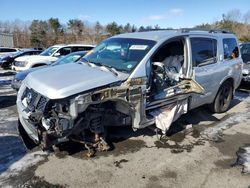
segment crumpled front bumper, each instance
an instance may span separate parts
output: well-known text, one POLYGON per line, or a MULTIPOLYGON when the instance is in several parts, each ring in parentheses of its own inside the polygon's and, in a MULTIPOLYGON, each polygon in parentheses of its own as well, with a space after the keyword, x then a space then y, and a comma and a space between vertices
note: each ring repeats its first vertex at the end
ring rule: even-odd
POLYGON ((21 96, 20 95, 22 94, 25 87, 21 87, 18 94, 17 99, 17 109, 19 116, 19 120, 22 126, 29 137, 36 143, 38 143, 39 142, 38 131, 35 125, 29 122, 29 117, 31 113, 32 112, 29 112, 28 108, 26 108, 23 104, 21 100, 21 96))

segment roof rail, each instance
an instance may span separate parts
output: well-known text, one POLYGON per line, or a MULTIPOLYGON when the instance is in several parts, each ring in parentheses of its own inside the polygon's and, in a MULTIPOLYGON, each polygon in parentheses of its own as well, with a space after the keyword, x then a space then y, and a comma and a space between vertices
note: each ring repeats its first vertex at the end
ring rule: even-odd
POLYGON ((153 29, 146 29, 146 28, 142 30, 137 31, 139 32, 143 32, 156 31, 163 31, 172 30, 176 30, 171 28, 167 28, 165 29, 166 28, 155 29, 151 28, 153 29))
POLYGON ((208 33, 219 33, 230 34, 233 32, 227 31, 229 30, 219 29, 212 29, 208 31, 210 32, 208 33))
POLYGON ((191 31, 198 31, 212 33, 220 33, 227 34, 231 34, 232 32, 226 30, 220 29, 206 29, 192 28, 183 28, 179 30, 183 33, 187 33, 191 31))

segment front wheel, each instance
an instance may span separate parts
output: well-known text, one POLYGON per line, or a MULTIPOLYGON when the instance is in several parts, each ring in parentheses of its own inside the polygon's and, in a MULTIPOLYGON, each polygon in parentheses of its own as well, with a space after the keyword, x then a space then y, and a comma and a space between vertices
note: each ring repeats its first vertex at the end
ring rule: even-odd
POLYGON ((228 81, 224 83, 223 83, 220 88, 213 103, 211 105, 211 110, 216 113, 221 113, 226 112, 229 108, 231 101, 233 97, 233 85, 228 81))

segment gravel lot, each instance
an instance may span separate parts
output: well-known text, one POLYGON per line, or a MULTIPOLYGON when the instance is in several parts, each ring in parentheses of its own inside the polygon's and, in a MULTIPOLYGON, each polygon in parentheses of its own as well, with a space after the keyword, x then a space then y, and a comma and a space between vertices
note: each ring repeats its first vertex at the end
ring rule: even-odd
POLYGON ((193 110, 188 114, 183 116, 176 122, 172 126, 168 136, 159 141, 153 130, 149 128, 135 132, 128 128, 116 129, 110 132, 109 139, 112 144, 112 150, 104 153, 97 153, 95 157, 91 158, 86 158, 86 151, 81 145, 69 143, 60 146, 60 151, 51 153, 43 152, 37 147, 28 152, 19 136, 17 129, 17 115, 15 103, 16 97, 16 93, 11 89, 10 83, 14 73, 0 70, 0 187, 160 187, 244 187, 246 188, 250 186, 250 99, 249 95, 250 89, 246 86, 237 91, 231 107, 227 113, 221 114, 212 114, 203 107, 193 110))

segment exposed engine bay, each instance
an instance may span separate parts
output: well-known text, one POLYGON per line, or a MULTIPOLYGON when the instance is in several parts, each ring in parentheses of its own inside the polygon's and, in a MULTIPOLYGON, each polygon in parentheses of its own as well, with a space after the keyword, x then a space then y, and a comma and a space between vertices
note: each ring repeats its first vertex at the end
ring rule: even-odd
MULTIPOLYGON (((199 86, 192 80, 184 80, 172 87, 167 88, 172 91, 166 92, 170 95, 162 101, 158 102, 156 100, 147 102, 146 97, 142 92, 143 83, 143 79, 138 79, 136 80, 131 80, 128 85, 98 90, 65 99, 57 100, 49 100, 42 96, 31 89, 26 88, 29 92, 24 92, 22 99, 22 103, 27 105, 27 109, 29 109, 30 113, 28 121, 36 127, 39 139, 39 143, 44 149, 48 149, 59 143, 68 141, 70 140, 81 143, 89 150, 88 156, 92 156, 94 154, 93 149, 99 151, 106 151, 110 148, 106 141, 107 132, 106 128, 110 126, 132 126, 134 130, 145 127, 155 122, 155 119, 152 120, 152 111, 174 103, 182 98, 186 99, 186 94, 192 92, 200 92, 199 86), (33 100, 28 100, 31 94, 33 100)), ((161 128, 163 132, 167 130, 170 127, 156 127, 161 128)), ((170 123, 176 118, 172 118, 170 123)), ((172 113, 173 117, 176 113, 172 113)))

